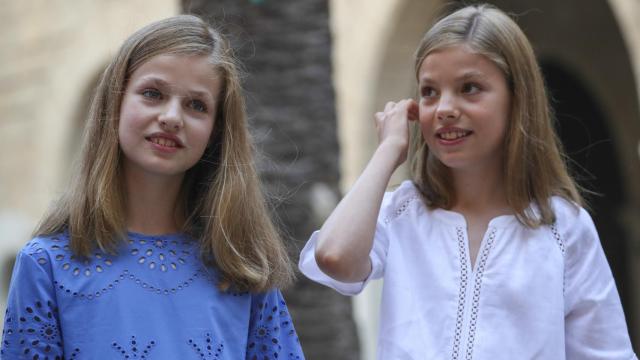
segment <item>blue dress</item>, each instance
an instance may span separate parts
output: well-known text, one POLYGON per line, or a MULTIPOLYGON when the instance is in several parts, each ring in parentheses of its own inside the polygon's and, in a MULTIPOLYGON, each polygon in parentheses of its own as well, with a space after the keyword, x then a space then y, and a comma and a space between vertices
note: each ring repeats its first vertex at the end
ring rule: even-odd
POLYGON ((279 289, 257 294, 218 290, 216 270, 204 266, 200 259, 197 242, 188 236, 180 234, 157 236, 128 233, 128 241, 116 257, 97 250, 90 258, 77 258, 70 252, 68 235, 35 238, 24 247, 17 257, 10 287, 0 353, 1 359, 111 359, 187 360, 276 359, 305 359, 285 303, 279 289))

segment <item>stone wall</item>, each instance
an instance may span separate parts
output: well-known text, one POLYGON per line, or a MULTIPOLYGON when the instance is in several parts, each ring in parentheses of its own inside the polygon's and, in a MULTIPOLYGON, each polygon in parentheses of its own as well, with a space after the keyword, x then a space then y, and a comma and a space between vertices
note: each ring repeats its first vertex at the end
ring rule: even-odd
POLYGON ((4 308, 9 270, 16 252, 29 238, 31 231, 50 202, 61 190, 68 178, 68 171, 75 152, 87 102, 97 77, 126 36, 148 22, 178 13, 178 3, 174 0, 159 0, 152 3, 140 0, 128 1, 121 0, 72 2, 60 0, 45 1, 3 1, 0 15, 0 109, 0 214, 0 307, 4 308))

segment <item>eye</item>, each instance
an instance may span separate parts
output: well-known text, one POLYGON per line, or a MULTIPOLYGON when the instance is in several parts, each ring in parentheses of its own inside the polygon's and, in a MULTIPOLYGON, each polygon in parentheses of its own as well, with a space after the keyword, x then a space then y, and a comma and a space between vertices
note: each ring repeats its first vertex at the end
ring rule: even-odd
POLYGON ((480 91, 481 89, 479 85, 475 83, 464 83, 461 90, 462 90, 462 93, 467 94, 474 94, 480 91))
POLYGON ((424 98, 432 98, 436 96, 437 96, 437 92, 434 88, 429 86, 426 86, 421 88, 421 96, 424 98))
POLYGON ((194 99, 189 102, 189 107, 190 107, 196 111, 205 113, 206 111, 207 113, 207 107, 205 103, 203 101, 194 99))
POLYGON ((146 89, 141 92, 142 96, 149 99, 160 99, 162 96, 161 92, 156 89, 146 89))

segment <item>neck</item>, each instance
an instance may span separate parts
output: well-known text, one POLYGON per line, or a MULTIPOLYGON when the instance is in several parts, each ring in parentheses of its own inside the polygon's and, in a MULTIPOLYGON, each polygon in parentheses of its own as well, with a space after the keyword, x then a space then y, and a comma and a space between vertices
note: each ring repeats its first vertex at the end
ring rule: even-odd
POLYGON ((512 213, 508 205, 501 168, 499 165, 494 168, 488 169, 486 167, 464 171, 452 169, 452 176, 454 189, 456 196, 456 200, 452 210, 457 211, 463 214, 484 214, 482 215, 493 217, 512 213))
POLYGON ((152 235, 174 233, 179 231, 184 221, 181 215, 181 206, 179 198, 183 175, 172 177, 157 176, 125 167, 124 172, 124 184, 126 196, 125 205, 127 230, 152 235))

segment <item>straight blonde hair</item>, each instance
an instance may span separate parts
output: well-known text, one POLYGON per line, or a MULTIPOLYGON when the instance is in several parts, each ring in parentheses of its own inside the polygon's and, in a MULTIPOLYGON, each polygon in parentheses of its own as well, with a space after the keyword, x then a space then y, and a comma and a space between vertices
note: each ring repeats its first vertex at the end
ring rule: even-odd
POLYGON ((118 128, 120 108, 127 82, 134 71, 151 58, 163 54, 190 56, 209 56, 213 70, 222 78, 221 99, 215 117, 211 143, 198 163, 186 172, 181 189, 182 217, 186 220, 181 230, 199 240, 202 260, 209 266, 216 266, 221 273, 219 287, 258 292, 290 284, 293 279, 293 270, 285 248, 270 216, 253 161, 253 148, 247 126, 245 105, 236 63, 228 41, 200 18, 190 15, 180 15, 153 23, 137 31, 126 40, 102 75, 92 102, 83 136, 81 155, 70 186, 34 231, 34 236, 47 235, 68 231, 71 250, 77 255, 87 257, 97 248, 115 254, 126 236, 122 171, 122 154, 118 139, 118 128))
MULTIPOLYGON (((508 204, 514 210, 519 221, 527 226, 532 227, 553 223, 556 219, 550 203, 551 196, 559 196, 578 205, 582 205, 583 201, 576 184, 567 171, 561 144, 553 128, 552 116, 541 72, 531 45, 519 26, 505 13, 491 5, 481 4, 462 8, 441 19, 425 34, 418 47, 415 57, 416 79, 422 62, 429 54, 442 49, 455 46, 466 46, 477 53, 485 56, 501 69, 509 86, 511 98, 510 116, 503 147, 503 175, 508 204)), ((415 140, 412 145, 412 178, 422 194, 428 206, 449 209, 455 204, 455 194, 451 184, 449 169, 430 152, 421 134, 414 128, 415 140)))

